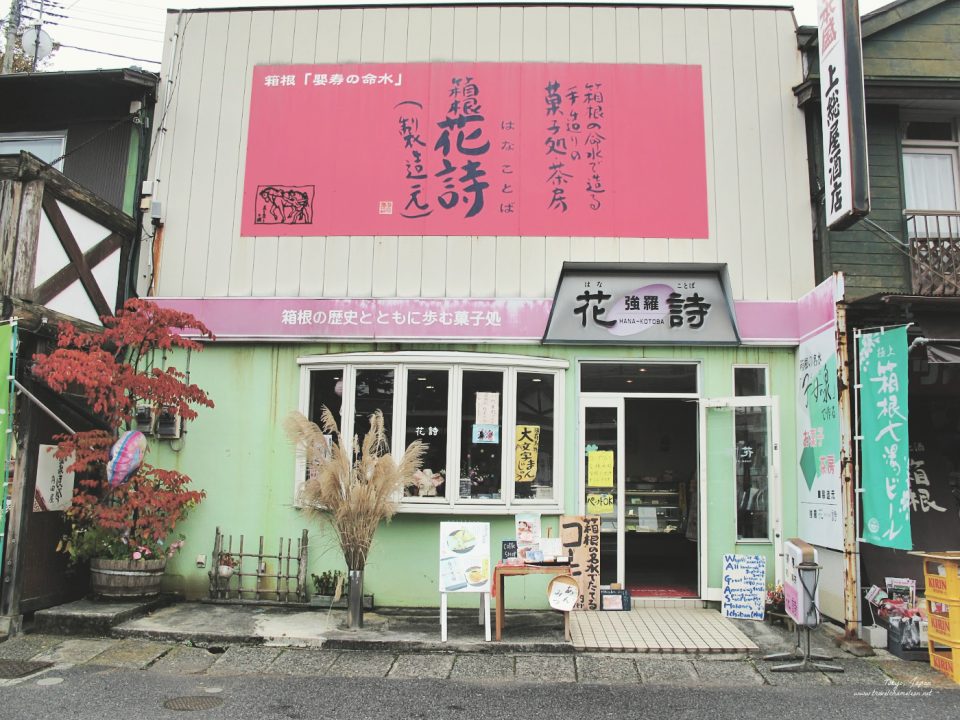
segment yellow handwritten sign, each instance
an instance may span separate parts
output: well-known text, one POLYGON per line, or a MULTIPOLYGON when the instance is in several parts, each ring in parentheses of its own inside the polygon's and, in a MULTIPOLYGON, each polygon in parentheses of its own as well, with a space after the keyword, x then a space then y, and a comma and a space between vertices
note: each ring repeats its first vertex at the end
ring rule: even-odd
POLYGON ((615 511, 615 502, 613 493, 588 493, 586 496, 586 512, 590 515, 600 515, 613 514, 615 511))
POLYGON ((515 482, 520 483, 526 483, 534 481, 537 474, 537 467, 540 432, 540 426, 528 425, 516 425, 516 441, 515 482))
POLYGON ((614 451, 603 451, 597 450, 588 453, 587 484, 588 487, 614 487, 614 451))

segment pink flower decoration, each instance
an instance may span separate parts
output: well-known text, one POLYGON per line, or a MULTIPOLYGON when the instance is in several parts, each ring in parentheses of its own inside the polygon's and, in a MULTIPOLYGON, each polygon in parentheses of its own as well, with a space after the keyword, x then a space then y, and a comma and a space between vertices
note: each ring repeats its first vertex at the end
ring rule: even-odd
POLYGON ((138 560, 142 558, 142 553, 139 551, 134 551, 132 555, 133 560, 138 560))

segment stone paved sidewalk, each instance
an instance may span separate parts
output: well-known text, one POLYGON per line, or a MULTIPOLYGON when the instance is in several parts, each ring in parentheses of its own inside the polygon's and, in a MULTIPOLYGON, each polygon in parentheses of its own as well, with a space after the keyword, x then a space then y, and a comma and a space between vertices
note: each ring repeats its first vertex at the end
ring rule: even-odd
POLYGON ((282 675, 416 679, 447 679, 482 683, 545 682, 720 687, 804 687, 810 685, 876 687, 898 684, 913 687, 960 690, 957 686, 922 663, 904 662, 886 655, 868 659, 840 657, 836 662, 845 668, 844 674, 804 673, 774 673, 759 656, 715 654, 711 655, 555 654, 414 653, 234 645, 208 648, 139 639, 70 638, 62 636, 29 634, 0 644, 0 658, 45 660, 54 664, 52 668, 20 680, 0 680, 0 686, 37 681, 67 667, 81 666, 104 671, 131 670, 170 675, 204 676, 212 681, 219 677, 254 675, 282 675))

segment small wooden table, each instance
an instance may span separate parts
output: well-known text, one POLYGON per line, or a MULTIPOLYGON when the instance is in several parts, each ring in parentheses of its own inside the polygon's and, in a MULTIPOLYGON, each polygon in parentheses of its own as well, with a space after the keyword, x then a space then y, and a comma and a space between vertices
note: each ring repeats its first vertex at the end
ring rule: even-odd
MULTIPOLYGON (((495 626, 495 641, 502 641, 502 628, 504 623, 505 605, 504 578, 508 576, 520 576, 534 574, 564 575, 569 576, 569 564, 548 566, 528 565, 517 566, 498 564, 494 569, 493 588, 496 601, 495 626)), ((569 612, 564 612, 564 636, 566 640, 570 641, 569 612)))

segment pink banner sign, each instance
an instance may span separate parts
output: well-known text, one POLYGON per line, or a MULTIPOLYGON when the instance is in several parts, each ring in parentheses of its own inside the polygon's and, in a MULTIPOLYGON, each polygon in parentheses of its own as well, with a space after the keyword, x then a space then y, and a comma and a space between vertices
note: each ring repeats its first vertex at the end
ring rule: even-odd
MULTIPOLYGON (((191 313, 203 322, 221 339, 268 340, 384 340, 442 342, 470 340, 489 340, 509 342, 540 342, 550 314, 553 299, 361 299, 253 298, 238 297, 198 298, 154 297, 152 301, 163 307, 191 313)), ((735 312, 741 342, 762 345, 796 345, 798 341, 798 302, 735 301, 735 312)))
POLYGON ((254 69, 241 229, 244 236, 408 235, 583 236, 705 238, 708 234, 702 73, 698 65, 515 63, 419 63, 395 64, 258 66, 254 69))
POLYGON ((542 335, 551 302, 547 299, 327 299, 290 298, 152 298, 160 306, 190 313, 202 321, 218 338, 301 339, 440 340, 525 340, 542 335))

